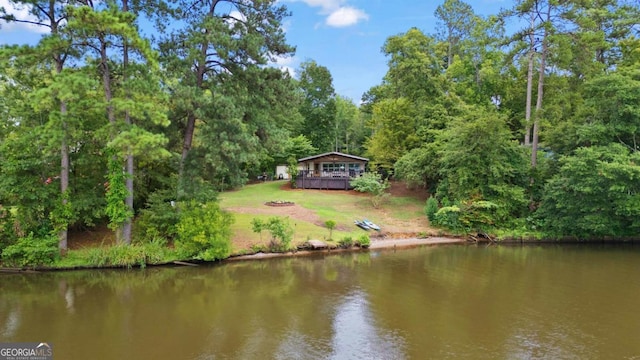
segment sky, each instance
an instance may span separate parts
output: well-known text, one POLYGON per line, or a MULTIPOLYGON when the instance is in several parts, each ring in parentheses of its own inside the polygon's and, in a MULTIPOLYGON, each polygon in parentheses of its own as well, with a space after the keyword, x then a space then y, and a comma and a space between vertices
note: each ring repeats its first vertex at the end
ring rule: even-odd
MULTIPOLYGON (((388 37, 406 32, 410 28, 415 27, 428 34, 435 34, 436 20, 434 14, 436 9, 444 0, 288 0, 280 0, 293 14, 284 23, 289 43, 297 48, 295 56, 280 64, 297 69, 302 61, 313 60, 320 65, 327 67, 332 74, 334 86, 337 94, 350 98, 358 105, 363 94, 373 86, 380 84, 387 70, 387 59, 380 50, 388 37)), ((474 8, 475 13, 484 16, 498 13, 501 8, 506 8, 512 5, 511 1, 499 0, 464 0, 474 8)))
MULTIPOLYGON (((428 34, 435 34, 436 19, 434 15, 436 9, 444 0, 289 0, 277 0, 289 9, 292 15, 284 20, 283 27, 286 32, 288 43, 296 47, 296 52, 293 57, 280 59, 276 65, 287 69, 295 75, 301 63, 310 59, 328 68, 333 78, 333 83, 337 94, 351 99, 358 105, 363 94, 373 86, 380 84, 387 69, 387 60, 381 50, 386 39, 391 36, 403 33, 413 27, 417 28, 428 34)), ((38 27, 22 24, 0 24, 0 44, 35 43, 40 35, 38 27)), ((497 14, 501 8, 511 7, 511 1, 503 0, 466 0, 478 15, 497 14)), ((11 8, 8 0, 0 0, 0 7, 11 8)), ((26 13, 27 9, 18 10, 26 13)))

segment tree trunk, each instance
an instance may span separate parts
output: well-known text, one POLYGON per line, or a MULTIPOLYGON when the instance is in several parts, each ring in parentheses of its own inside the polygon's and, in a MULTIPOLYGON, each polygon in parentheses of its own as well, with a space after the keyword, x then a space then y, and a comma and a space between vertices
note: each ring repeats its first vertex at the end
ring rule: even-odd
MULTIPOLYGON (((101 61, 100 65, 102 73, 103 81, 103 86, 105 94, 105 99, 107 106, 106 108, 109 122, 114 128, 110 130, 111 132, 110 136, 112 140, 115 136, 114 132, 116 119, 115 114, 115 110, 112 103, 112 95, 111 86, 110 71, 108 63, 107 48, 107 43, 103 36, 99 36, 100 46, 100 51, 101 61)), ((119 231, 116 231, 116 241, 121 243, 122 239, 122 232, 120 228, 119 231)))
MULTIPOLYGON (((132 215, 134 211, 133 204, 133 186, 134 164, 134 158, 133 154, 129 151, 128 155, 127 153, 126 166, 127 176, 125 185, 128 193, 125 202, 126 207, 127 207, 132 215)), ((127 245, 131 244, 132 230, 132 219, 130 216, 122 225, 122 236, 121 241, 127 245)))
MULTIPOLYGON (((63 208, 67 206, 68 200, 69 176, 70 161, 69 154, 69 149, 67 135, 67 125, 66 121, 67 109, 66 101, 60 100, 60 110, 62 133, 62 137, 60 147, 60 186, 61 204, 63 208)), ((68 246, 68 226, 66 218, 65 222, 58 234, 58 247, 61 255, 67 254, 68 246)), ((49 4, 48 15, 51 25, 51 35, 58 35, 58 23, 55 19, 55 3, 51 0, 49 4)), ((60 75, 63 70, 65 60, 65 56, 59 52, 53 55, 56 68, 56 74, 60 75)))
MULTIPOLYGON (((184 138, 181 159, 179 170, 179 182, 180 184, 183 180, 185 162, 191 149, 195 128, 196 117, 194 111, 191 111, 187 117, 187 122, 184 134, 184 138)), ((209 46, 209 42, 205 39, 201 45, 200 54, 201 58, 197 60, 196 75, 196 85, 198 89, 202 89, 204 82, 204 78, 206 71, 207 50, 209 46)), ((216 0, 211 3, 209 14, 209 16, 214 16, 216 7, 220 0, 216 0)))
POLYGON ((528 57, 527 85, 526 96, 525 119, 525 125, 526 129, 524 141, 524 146, 529 146, 531 137, 531 117, 533 72, 535 52, 535 40, 533 31, 534 31, 535 14, 532 11, 530 21, 529 45, 530 45, 528 57))
MULTIPOLYGON (((100 47, 101 62, 100 66, 101 66, 103 81, 103 86, 105 93, 105 100, 108 108, 106 108, 109 122, 111 125, 115 125, 115 113, 112 101, 111 81, 110 76, 110 71, 108 63, 107 48, 107 43, 105 39, 101 35, 100 39, 101 49, 100 47)), ((113 133, 114 130, 112 128, 111 138, 115 137, 113 133)))
MULTIPOLYGON (((125 199, 125 204, 131 214, 134 214, 133 199, 134 190, 133 186, 134 168, 134 158, 130 144, 127 149, 126 164, 126 170, 127 176, 125 185, 127 190, 127 196, 125 199)), ((122 225, 122 241, 128 245, 131 243, 132 229, 132 219, 130 216, 122 225)), ((123 76, 126 83, 127 77, 127 73, 129 61, 128 46, 126 39, 124 40, 123 57, 123 76)), ((127 109, 124 114, 125 118, 125 122, 128 128, 131 128, 132 123, 129 112, 127 109)), ((123 0, 123 11, 128 12, 128 0, 123 0)), ((129 91, 125 90, 128 98, 130 97, 129 91)))
POLYGON ((187 122, 184 134, 184 138, 182 152, 180 167, 180 178, 182 177, 182 173, 184 169, 184 164, 192 145, 192 140, 194 135, 195 125, 196 118, 194 113, 190 112, 187 117, 187 122))
MULTIPOLYGON (((62 101, 60 103, 60 110, 62 121, 63 137, 62 135, 61 148, 60 187, 62 206, 66 208, 67 202, 67 195, 69 184, 69 169, 70 165, 69 156, 69 149, 67 139, 67 127, 65 119, 67 112, 66 102, 62 101)), ((58 232, 58 247, 61 254, 64 255, 68 248, 68 225, 65 221, 64 227, 58 232)), ((62 65, 58 64, 61 72, 62 65)))
POLYGON ((449 25, 448 30, 448 37, 447 62, 447 68, 448 68, 452 65, 453 57, 453 48, 454 44, 453 43, 454 39, 453 38, 453 30, 449 25))
MULTIPOLYGON (((542 43, 542 48, 540 60, 536 107, 534 119, 532 138, 531 168, 535 168, 537 165, 538 136, 539 134, 539 123, 542 111, 543 103, 543 93, 546 64, 546 59, 548 48, 548 29, 545 27, 542 43)), ((550 22, 551 12, 551 4, 549 4, 546 16, 546 22, 550 22)))

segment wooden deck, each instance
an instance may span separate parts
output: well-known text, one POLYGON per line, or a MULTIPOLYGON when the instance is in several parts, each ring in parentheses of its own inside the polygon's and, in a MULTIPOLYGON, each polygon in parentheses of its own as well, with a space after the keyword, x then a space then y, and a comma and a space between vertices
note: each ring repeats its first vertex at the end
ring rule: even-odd
POLYGON ((303 176, 296 179, 296 187, 302 189, 317 189, 340 190, 348 190, 352 188, 349 183, 351 179, 350 177, 309 177, 303 176))
POLYGON ((362 175, 365 171, 355 171, 351 170, 347 171, 323 171, 303 170, 298 173, 296 180, 296 187, 302 189, 316 189, 339 190, 349 190, 354 188, 350 185, 350 181, 355 178, 362 175))

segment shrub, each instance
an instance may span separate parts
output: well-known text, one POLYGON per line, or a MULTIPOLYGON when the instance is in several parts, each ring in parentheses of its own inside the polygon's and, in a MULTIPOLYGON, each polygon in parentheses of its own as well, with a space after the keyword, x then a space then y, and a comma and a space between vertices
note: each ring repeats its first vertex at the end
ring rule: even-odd
POLYGON ((17 238, 15 231, 15 219, 9 210, 4 207, 0 204, 0 255, 5 247, 10 245, 14 243, 17 238))
POLYGON ((91 248, 79 251, 81 259, 84 259, 86 264, 96 266, 115 266, 131 268, 136 265, 144 267, 148 264, 160 263, 175 259, 174 252, 170 249, 166 247, 166 243, 161 240, 155 240, 149 243, 128 245, 121 244, 105 247, 101 247, 91 248))
POLYGON ((498 214, 500 207, 493 202, 480 200, 478 201, 468 201, 463 203, 462 212, 461 211, 460 221, 465 228, 469 231, 482 232, 486 232, 495 227, 496 218, 500 217, 498 214))
POLYGON ((438 202, 435 197, 431 196, 426 202, 425 209, 425 213, 428 218, 430 222, 434 222, 436 213, 439 211, 438 202))
POLYGON ((459 219, 460 215, 460 208, 455 205, 451 206, 446 206, 439 209, 436 213, 434 217, 434 225, 441 226, 449 229, 458 231, 462 230, 462 226, 459 219))
POLYGON ((293 230, 287 218, 282 218, 274 217, 269 219, 267 223, 267 228, 271 234, 272 238, 272 247, 276 247, 280 250, 286 250, 290 248, 290 244, 292 240, 293 236, 293 230), (277 242, 279 239, 279 246, 277 246, 277 242))
POLYGON ((434 218, 434 224, 440 226, 456 231, 465 232, 477 231, 478 232, 485 232, 495 227, 496 212, 499 210, 499 206, 492 202, 480 200, 476 201, 469 200, 460 204, 460 206, 455 205, 444 207, 437 211, 434 218))
POLYGON ((346 236, 344 237, 338 241, 338 245, 342 248, 348 248, 352 247, 354 243, 353 239, 349 236, 346 236))
POLYGON ((251 222, 252 226, 252 231, 255 233, 259 233, 260 237, 260 241, 262 241, 262 231, 265 229, 266 225, 261 219, 257 218, 253 218, 251 222))
POLYGON ((179 254, 185 257, 211 261, 225 258, 229 256, 231 251, 231 229, 230 227, 234 220, 231 214, 221 210, 217 202, 210 202, 201 204, 193 200, 186 203, 180 215, 180 219, 177 225, 178 234, 175 244, 179 254))
POLYGON ((177 236, 177 225, 180 219, 180 215, 174 201, 176 195, 171 191, 157 191, 150 195, 147 204, 147 208, 142 210, 140 215, 135 224, 136 234, 136 238, 148 242, 157 239, 164 239, 170 241, 174 240, 177 236))
POLYGON ((32 266, 47 265, 53 263, 58 257, 59 253, 57 245, 59 240, 54 236, 40 237, 35 237, 31 232, 28 236, 19 238, 15 244, 7 246, 2 252, 2 259, 6 264, 14 266, 32 266))
POLYGON ((390 187, 388 180, 382 180, 381 175, 376 173, 366 173, 361 176, 350 181, 350 185, 353 186, 356 191, 368 193, 373 195, 371 199, 372 204, 375 208, 379 207, 388 195, 385 191, 390 187))
POLYGON ((362 248, 366 248, 370 247, 371 242, 368 234, 361 234, 356 242, 358 246, 359 246, 362 248))
POLYGON ((296 158, 292 157, 291 156, 288 160, 287 165, 287 171, 291 188, 296 188, 296 182, 298 174, 298 163, 296 158))
POLYGON ((255 218, 252 221, 252 230, 256 233, 260 233, 264 230, 268 230, 271 236, 270 246, 271 250, 280 251, 288 250, 293 237, 293 230, 287 218, 272 217, 265 222, 259 219, 255 218))
POLYGON ((329 240, 333 239, 332 238, 332 232, 333 230, 336 226, 336 222, 332 220, 328 220, 325 222, 325 226, 330 230, 329 240))
POLYGON ((254 244, 252 245, 251 246, 251 253, 257 253, 266 252, 267 249, 266 246, 265 246, 261 244, 254 244))

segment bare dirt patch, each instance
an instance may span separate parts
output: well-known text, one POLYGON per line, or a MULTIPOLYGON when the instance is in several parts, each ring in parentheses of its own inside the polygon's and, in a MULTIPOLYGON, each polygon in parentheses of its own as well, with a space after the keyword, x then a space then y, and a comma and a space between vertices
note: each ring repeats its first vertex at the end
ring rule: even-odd
POLYGON ((68 232, 68 249, 80 249, 90 247, 109 246, 114 245, 116 241, 114 232, 105 225, 99 225, 94 228, 88 229, 73 229, 68 232))
POLYGON ((302 221, 309 222, 320 225, 322 224, 319 216, 313 211, 300 206, 296 204, 290 206, 272 207, 268 206, 258 207, 233 207, 225 208, 225 210, 235 213, 263 215, 283 216, 302 221))
MULTIPOLYGON (((399 239, 420 238, 428 236, 434 236, 439 233, 430 227, 426 217, 413 218, 405 220, 396 218, 383 207, 378 209, 368 208, 366 212, 366 216, 377 219, 377 223, 384 228, 379 232, 373 231, 369 232, 372 239, 399 239)), ((286 216, 301 221, 312 223, 318 226, 325 226, 316 212, 297 205, 286 207, 230 207, 226 209, 232 212, 248 214, 282 216, 286 216)), ((410 197, 425 200, 429 197, 429 193, 424 189, 420 188, 409 189, 404 182, 391 181, 388 192, 395 197, 410 197)), ((287 181, 280 186, 280 190, 294 192, 311 192, 343 195, 348 196, 368 197, 371 195, 353 190, 327 190, 293 189, 287 181)), ((406 210, 421 212, 421 206, 409 205, 406 210)), ((340 225, 335 230, 346 231, 353 230, 348 226, 340 225)), ((234 243, 242 240, 234 238, 234 243)))
POLYGON ((428 191, 424 188, 419 187, 415 188, 409 188, 404 182, 394 181, 390 181, 390 187, 388 191, 392 196, 401 197, 411 197, 422 200, 426 201, 430 195, 428 191))

